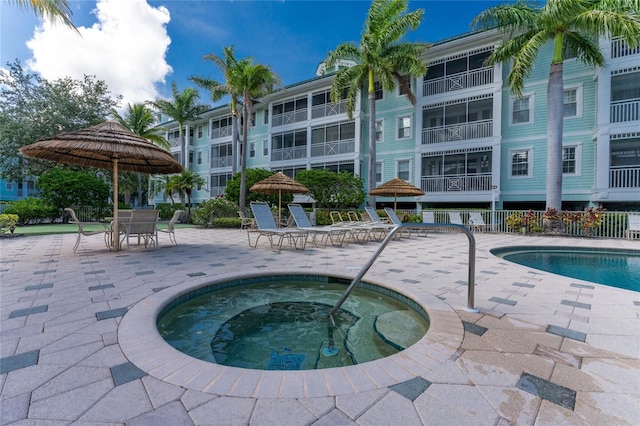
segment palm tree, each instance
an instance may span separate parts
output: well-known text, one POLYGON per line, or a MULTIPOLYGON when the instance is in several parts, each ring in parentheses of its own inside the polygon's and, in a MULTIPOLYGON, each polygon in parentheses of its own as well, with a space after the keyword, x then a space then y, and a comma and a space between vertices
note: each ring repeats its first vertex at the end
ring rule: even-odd
MULTIPOLYGON (((121 116, 117 110, 113 109, 111 113, 114 119, 134 133, 167 150, 170 148, 170 144, 163 136, 158 133, 160 129, 154 128, 155 122, 155 118, 151 109, 144 104, 138 103, 132 105, 128 103, 125 117, 121 116)), ((141 173, 137 173, 138 193, 138 201, 142 203, 142 177, 141 173)))
POLYGON ((640 2, 636 0, 547 0, 545 5, 538 8, 522 2, 497 6, 484 11, 473 20, 472 27, 485 29, 494 28, 508 35, 506 41, 502 42, 488 59, 489 65, 512 61, 507 81, 512 90, 517 96, 521 96, 525 78, 529 75, 540 49, 549 41, 553 41, 553 51, 547 89, 547 160, 546 207, 560 211, 562 206, 562 145, 563 123, 563 62, 566 51, 574 52, 578 60, 587 65, 602 66, 605 60, 598 46, 599 37, 623 37, 632 47, 637 45, 640 37, 640 2))
MULTIPOLYGON (((421 22, 424 12, 423 8, 407 13, 407 0, 374 0, 368 12, 359 46, 351 42, 340 44, 334 51, 330 52, 325 62, 328 67, 333 67, 340 59, 349 59, 355 61, 356 65, 338 71, 331 88, 331 99, 334 104, 338 104, 346 90, 346 107, 349 118, 352 119, 358 95, 363 88, 368 91, 369 117, 369 154, 368 192, 375 184, 376 165, 375 116, 375 80, 379 81, 384 91, 393 91, 397 84, 405 90, 412 104, 416 105, 416 98, 403 76, 421 77, 426 73, 427 67, 420 58, 425 52, 428 45, 424 43, 399 42, 409 29, 415 30, 421 22)), ((368 204, 375 208, 375 197, 369 195, 368 204)))
POLYGON ((189 79, 200 87, 210 91, 212 102, 217 102, 227 94, 231 96, 232 128, 232 173, 237 173, 238 133, 238 127, 237 123, 238 113, 237 109, 239 94, 237 88, 229 83, 233 81, 233 73, 237 66, 238 62, 234 55, 234 46, 223 47, 223 58, 213 54, 203 55, 203 59, 212 61, 217 68, 223 73, 225 79, 224 83, 201 76, 193 76, 189 79))
POLYGON ((251 56, 238 62, 232 73, 232 79, 229 83, 237 89, 242 99, 242 118, 243 140, 240 151, 241 176, 239 205, 239 209, 245 212, 246 204, 246 171, 248 136, 248 129, 253 109, 253 99, 261 97, 271 92, 281 85, 280 78, 267 66, 259 64, 254 64, 251 56))
POLYGON ((78 32, 77 29, 71 20, 72 11, 67 0, 10 0, 21 8, 24 9, 29 7, 33 9, 37 16, 49 18, 54 21, 59 20, 63 22, 66 25, 78 32))
POLYGON ((191 201, 191 194, 194 189, 206 184, 206 180, 198 174, 190 170, 185 170, 178 174, 171 177, 166 187, 168 191, 175 191, 182 195, 186 196, 189 217, 190 217, 191 201))
POLYGON ((209 109, 207 105, 198 104, 199 94, 196 89, 190 88, 184 89, 181 93, 178 89, 177 85, 174 81, 172 84, 172 90, 173 100, 168 100, 160 99, 148 103, 161 112, 170 117, 178 123, 179 136, 181 145, 181 159, 183 166, 187 169, 189 165, 186 142, 184 135, 184 126, 190 121, 197 119, 199 115, 209 109))

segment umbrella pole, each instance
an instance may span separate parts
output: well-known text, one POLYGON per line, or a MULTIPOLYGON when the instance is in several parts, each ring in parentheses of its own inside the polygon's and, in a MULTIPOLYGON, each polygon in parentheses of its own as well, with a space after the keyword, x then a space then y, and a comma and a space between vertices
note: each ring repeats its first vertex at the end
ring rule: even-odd
POLYGON ((281 190, 279 190, 279 197, 278 214, 278 227, 281 227, 281 194, 281 190))
POLYGON ((119 237, 118 206, 118 159, 114 157, 113 162, 113 192, 114 190, 113 199, 113 210, 114 218, 111 231, 112 231, 112 245, 116 251, 120 251, 119 242, 119 237))

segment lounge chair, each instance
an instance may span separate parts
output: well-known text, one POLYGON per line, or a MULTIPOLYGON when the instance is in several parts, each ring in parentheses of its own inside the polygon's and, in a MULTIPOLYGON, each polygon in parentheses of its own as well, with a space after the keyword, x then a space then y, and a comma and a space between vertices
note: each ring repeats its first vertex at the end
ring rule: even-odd
POLYGON ((325 240, 329 240, 333 246, 342 246, 349 229, 344 227, 320 226, 313 226, 310 221, 301 205, 297 204, 288 204, 289 211, 297 228, 303 230, 308 231, 310 236, 312 237, 312 243, 317 246, 319 243, 326 247, 327 241, 325 240), (320 236, 320 240, 318 242, 318 236, 320 236))
POLYGON ((263 202, 251 202, 251 209, 256 223, 257 229, 248 229, 247 233, 250 247, 256 247, 261 236, 266 236, 270 243, 271 250, 274 251, 274 238, 277 238, 275 245, 278 249, 277 251, 280 252, 285 239, 298 250, 305 250, 307 238, 309 232, 305 230, 297 229, 278 228, 278 227, 268 204, 263 202), (251 234, 258 234, 254 244, 251 243, 251 234))
POLYGON ((469 225, 471 230, 480 231, 486 231, 489 229, 489 225, 486 224, 480 212, 470 212, 469 225))
POLYGON ((640 236, 640 214, 628 213, 628 227, 626 231, 626 238, 629 240, 634 239, 638 236, 640 236))
POLYGON ((157 228, 157 231, 163 233, 168 233, 171 243, 177 245, 177 242, 175 238, 175 225, 184 211, 182 210, 176 210, 171 218, 167 224, 167 229, 161 228, 157 228))
MULTIPOLYGON (((394 225, 401 225, 402 221, 397 215, 393 209, 388 207, 384 209, 386 214, 394 225)), ((407 228, 403 229, 403 233, 410 238, 411 234, 415 233, 421 236, 426 236, 426 232, 424 229, 407 227, 407 228)))
POLYGON ((425 223, 436 223, 435 221, 434 212, 432 211, 423 211, 422 214, 422 222, 425 223))
POLYGON ((449 213, 448 211, 449 219, 451 224, 462 225, 464 225, 464 223, 463 223, 459 212, 455 211, 450 211, 449 213))
POLYGON ((109 248, 110 244, 109 239, 111 234, 109 226, 103 223, 93 222, 81 222, 77 217, 75 211, 71 208, 65 208, 64 211, 70 215, 71 219, 68 223, 76 224, 78 227, 78 233, 77 238, 75 244, 73 248, 74 253, 76 252, 79 246, 80 242, 82 236, 87 236, 98 235, 102 234, 104 238, 106 247, 109 248), (104 229, 92 230, 87 230, 86 227, 90 225, 101 225, 104 229))
POLYGON ((133 210, 128 222, 123 222, 119 216, 119 224, 124 234, 121 241, 122 242, 126 240, 128 250, 130 247, 130 236, 138 236, 138 245, 143 238, 145 248, 150 245, 157 248, 158 244, 157 238, 158 234, 157 223, 159 214, 159 210, 133 210))

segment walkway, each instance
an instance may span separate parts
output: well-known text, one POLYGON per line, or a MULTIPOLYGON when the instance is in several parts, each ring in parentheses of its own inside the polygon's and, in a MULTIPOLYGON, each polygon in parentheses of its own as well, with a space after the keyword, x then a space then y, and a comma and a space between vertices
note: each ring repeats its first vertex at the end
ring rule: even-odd
MULTIPOLYGON (((75 234, 0 239, 0 319, 0 424, 64 424, 195 425, 216 424, 289 425, 418 425, 601 424, 636 425, 640 416, 640 294, 558 276, 507 263, 488 252, 498 246, 526 244, 640 248, 639 242, 477 234, 476 303, 478 314, 463 311, 466 304, 467 240, 462 234, 435 234, 392 242, 364 278, 431 301, 437 327, 426 334, 435 343, 419 345, 396 360, 354 367, 307 372, 273 372, 278 378, 256 375, 255 370, 224 370, 200 383, 202 368, 179 363, 169 347, 140 354, 130 336, 137 328, 133 318, 144 310, 145 302, 181 286, 203 283, 222 277, 271 272, 327 273, 353 277, 376 248, 376 244, 353 245, 271 253, 265 245, 249 249, 245 232, 237 230, 179 229, 177 246, 170 246, 165 235, 157 251, 135 246, 118 254, 106 251, 100 236, 84 239, 76 255, 72 251, 75 234)), ((143 336, 138 349, 147 344, 143 336)))

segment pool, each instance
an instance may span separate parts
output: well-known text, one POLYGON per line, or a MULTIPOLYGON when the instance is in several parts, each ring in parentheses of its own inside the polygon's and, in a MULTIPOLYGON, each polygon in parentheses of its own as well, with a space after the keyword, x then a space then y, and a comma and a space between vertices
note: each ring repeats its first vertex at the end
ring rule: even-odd
POLYGON ((636 250, 605 248, 607 249, 595 248, 559 247, 551 246, 514 246, 499 248, 491 250, 492 254, 514 263, 549 272, 569 277, 634 291, 640 291, 640 251, 636 250))
POLYGON ((240 279, 204 287, 180 297, 168 304, 160 313, 157 322, 159 333, 174 348, 197 359, 233 367, 269 370, 307 370, 349 366, 384 358, 399 352, 414 344, 426 334, 429 327, 428 314, 414 302, 403 296, 367 282, 361 282, 350 295, 340 309, 329 319, 327 314, 351 281, 333 277, 284 275, 240 279))

